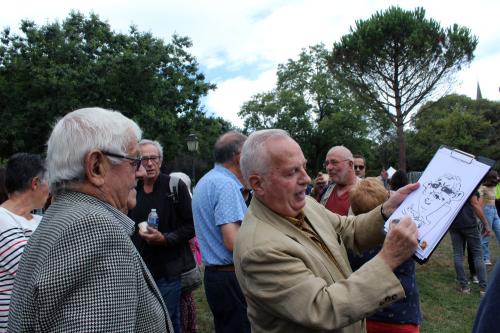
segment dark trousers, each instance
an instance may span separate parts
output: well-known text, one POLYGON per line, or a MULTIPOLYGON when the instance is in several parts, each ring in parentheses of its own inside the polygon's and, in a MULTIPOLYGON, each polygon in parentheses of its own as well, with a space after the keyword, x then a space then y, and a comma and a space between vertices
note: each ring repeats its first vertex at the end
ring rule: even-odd
POLYGON ((478 229, 474 225, 474 227, 459 228, 459 229, 450 228, 449 231, 451 237, 453 250, 454 264, 458 282, 462 288, 468 287, 468 281, 465 274, 463 261, 464 257, 464 253, 465 241, 471 249, 475 269, 479 282, 480 287, 484 289, 486 288, 486 272, 482 255, 481 242, 478 229))
POLYGON ((234 272, 210 271, 206 270, 204 274, 204 284, 207 301, 214 318, 215 333, 251 333, 250 324, 247 315, 247 305, 234 272))

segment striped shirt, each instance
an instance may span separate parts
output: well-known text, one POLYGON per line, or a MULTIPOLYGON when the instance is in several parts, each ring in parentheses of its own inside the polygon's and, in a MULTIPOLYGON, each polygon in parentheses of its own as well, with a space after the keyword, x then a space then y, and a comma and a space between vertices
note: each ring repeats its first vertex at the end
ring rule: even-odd
POLYGON ((40 222, 41 216, 37 215, 33 215, 33 219, 27 220, 23 217, 12 213, 3 207, 0 207, 0 332, 6 332, 8 317, 10 300, 16 274, 23 250, 29 238, 40 222))

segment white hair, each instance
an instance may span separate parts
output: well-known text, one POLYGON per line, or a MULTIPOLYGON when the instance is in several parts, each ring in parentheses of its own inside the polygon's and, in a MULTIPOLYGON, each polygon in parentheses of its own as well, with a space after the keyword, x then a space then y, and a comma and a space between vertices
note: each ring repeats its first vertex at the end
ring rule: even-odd
POLYGON ((116 111, 94 107, 75 110, 67 114, 57 122, 53 129, 47 144, 47 166, 49 178, 50 191, 55 192, 70 183, 80 182, 85 178, 84 166, 85 155, 93 149, 97 149, 115 154, 126 155, 131 143, 139 141, 142 136, 142 131, 135 122, 116 111))
POLYGON ((149 144, 155 146, 158 151, 160 159, 160 161, 163 161, 163 148, 161 144, 157 141, 147 139, 143 139, 139 142, 139 146, 141 146, 149 144))
POLYGON ((248 184, 249 177, 253 174, 259 174, 261 175, 267 173, 269 166, 269 157, 265 147, 266 142, 270 139, 279 138, 290 138, 290 135, 285 130, 279 129, 267 129, 253 132, 246 140, 242 148, 240 160, 240 166, 243 178, 248 184))

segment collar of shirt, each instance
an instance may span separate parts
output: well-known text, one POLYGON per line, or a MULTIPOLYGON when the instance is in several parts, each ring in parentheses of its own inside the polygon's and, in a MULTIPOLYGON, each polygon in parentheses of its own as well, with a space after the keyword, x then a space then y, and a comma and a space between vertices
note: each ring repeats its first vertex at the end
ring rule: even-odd
POLYGON ((290 222, 295 226, 299 228, 301 228, 304 224, 305 220, 305 216, 303 211, 301 210, 297 216, 295 217, 283 217, 286 219, 290 222))

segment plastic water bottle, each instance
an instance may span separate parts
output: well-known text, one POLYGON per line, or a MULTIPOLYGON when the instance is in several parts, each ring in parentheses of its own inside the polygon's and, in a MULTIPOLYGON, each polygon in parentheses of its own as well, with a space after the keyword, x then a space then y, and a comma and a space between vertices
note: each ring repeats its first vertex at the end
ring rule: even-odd
POLYGON ((155 208, 153 208, 149 214, 147 224, 148 222, 148 227, 154 229, 158 230, 158 224, 159 218, 155 208))

